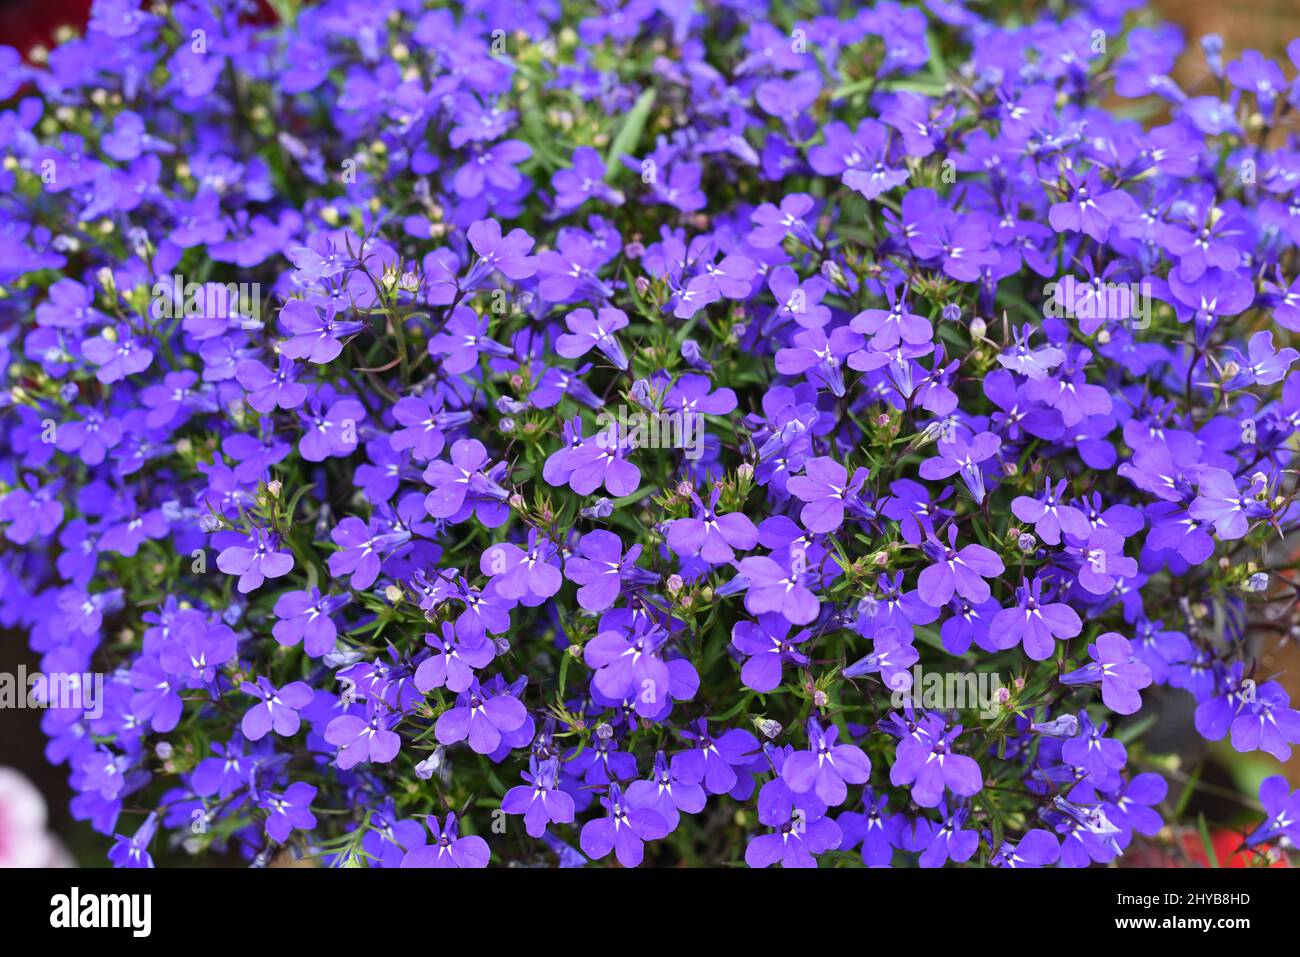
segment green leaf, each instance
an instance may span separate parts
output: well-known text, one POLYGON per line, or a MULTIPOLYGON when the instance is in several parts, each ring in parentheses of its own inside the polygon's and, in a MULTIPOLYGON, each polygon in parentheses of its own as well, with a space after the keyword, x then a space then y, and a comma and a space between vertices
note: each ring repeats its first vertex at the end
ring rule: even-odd
POLYGON ((1200 813, 1198 817, 1199 829, 1202 842, 1210 867, 1218 869, 1220 865, 1210 838, 1207 824, 1204 813, 1200 813))
POLYGON ((632 153, 642 135, 656 96, 656 91, 652 88, 643 91, 625 119, 618 133, 610 145, 606 158, 606 178, 612 177, 620 164, 620 159, 623 155, 632 153))

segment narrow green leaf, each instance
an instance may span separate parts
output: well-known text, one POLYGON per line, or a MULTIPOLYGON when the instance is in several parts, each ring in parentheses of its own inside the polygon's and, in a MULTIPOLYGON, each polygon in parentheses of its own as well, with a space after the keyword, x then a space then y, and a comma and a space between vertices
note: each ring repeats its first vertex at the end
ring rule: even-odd
POLYGON ((610 145, 606 158, 606 178, 612 177, 620 164, 621 157, 626 154, 631 154, 640 140, 649 116, 657 92, 652 88, 643 91, 625 119, 618 133, 610 145))

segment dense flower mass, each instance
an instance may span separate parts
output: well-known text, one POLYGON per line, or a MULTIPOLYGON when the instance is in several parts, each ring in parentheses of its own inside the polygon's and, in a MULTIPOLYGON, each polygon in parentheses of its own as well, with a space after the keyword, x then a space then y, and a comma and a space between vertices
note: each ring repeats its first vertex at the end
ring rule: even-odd
MULTIPOLYGON (((1285 761, 1300 738, 1300 715, 1260 656, 1299 631, 1300 146, 1289 131, 1300 97, 1290 65, 1200 42, 1205 89, 1182 90, 1169 76, 1184 39, 1131 0, 1076 0, 1070 4, 627 2, 327 0, 260 23, 250 2, 96 0, 87 33, 27 62, 0 48, 0 339, 6 376, 0 398, 0 625, 27 636, 44 673, 103 678, 96 700, 47 702, 48 754, 74 785, 73 815, 118 841, 109 858, 122 867, 211 850, 263 863, 286 851, 337 865, 427 867, 680 864, 1075 867, 1112 861, 1181 814, 1143 732, 1170 703, 1192 703, 1201 736, 1285 761)), ((1300 794, 1268 779, 1243 846, 1262 859, 1300 838, 1300 794)))

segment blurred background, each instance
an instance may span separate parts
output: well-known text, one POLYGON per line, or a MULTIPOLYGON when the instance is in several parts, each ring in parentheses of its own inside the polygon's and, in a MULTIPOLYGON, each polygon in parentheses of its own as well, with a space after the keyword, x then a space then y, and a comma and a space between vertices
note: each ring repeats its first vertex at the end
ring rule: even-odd
MULTIPOLYGON (((0 866, 106 866, 105 855, 112 842, 71 818, 65 768, 52 766, 45 760, 39 710, 8 709, 0 720, 0 866)), ((1191 696, 1173 691, 1162 698, 1158 719, 1143 737, 1148 748, 1164 755, 1171 802, 1179 804, 1188 788, 1182 820, 1195 823, 1203 813, 1220 863, 1242 866, 1245 860, 1233 857, 1242 830, 1258 822, 1257 784, 1278 767, 1269 755, 1235 753, 1226 741, 1207 744, 1193 731, 1191 696)), ((1156 0, 1150 6, 1181 27, 1190 43, 1173 76, 1185 90, 1201 86, 1210 78, 1195 39, 1211 32, 1223 36, 1225 63, 1247 48, 1258 49, 1290 70, 1284 47, 1300 34, 1300 0, 1156 0)), ((51 45, 60 27, 84 28, 91 0, 0 0, 0 45, 10 45, 25 53, 34 45, 51 45)), ((1164 848, 1134 846, 1120 866, 1193 866, 1207 863, 1202 841, 1194 826, 1165 836, 1164 848)), ((1276 634, 1254 635, 1262 676, 1280 675, 1294 701, 1300 700, 1300 648, 1294 641, 1279 645, 1276 634)), ((22 635, 0 635, 0 673, 15 674, 21 664, 30 674, 39 668, 22 635)), ((1293 786, 1300 787, 1300 750, 1284 769, 1293 786)), ((155 852, 159 864, 186 864, 186 860, 155 852)), ((233 863, 207 859, 206 864, 233 863)))

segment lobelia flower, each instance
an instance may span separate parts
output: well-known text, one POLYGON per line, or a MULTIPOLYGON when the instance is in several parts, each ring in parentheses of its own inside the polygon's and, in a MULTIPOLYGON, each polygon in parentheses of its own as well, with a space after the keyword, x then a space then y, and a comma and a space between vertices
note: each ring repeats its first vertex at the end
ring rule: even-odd
POLYGON ((627 371, 628 361, 614 333, 628 325, 627 315, 620 309, 613 307, 603 307, 594 315, 590 309, 577 309, 566 316, 565 321, 570 333, 559 336, 556 341, 557 352, 567 358, 577 358, 583 356, 592 348, 597 348, 619 371, 627 371))
POLYGON ((595 149, 587 146, 582 146, 575 149, 572 155, 572 167, 557 171, 552 178, 552 184, 555 190, 555 210, 559 213, 568 213, 578 208, 590 199, 598 199, 616 206, 623 205, 624 195, 604 182, 605 164, 595 149))
POLYGON ((656 755, 650 780, 636 780, 628 786, 625 796, 628 806, 635 808, 649 808, 657 812, 668 825, 670 834, 680 824, 680 813, 697 814, 706 806, 707 794, 699 782, 687 782, 677 768, 679 757, 675 757, 671 765, 661 749, 656 755))
POLYGON ((451 375, 461 375, 477 367, 482 354, 499 357, 510 356, 511 350, 488 336, 490 321, 486 316, 480 316, 467 306, 456 306, 439 334, 429 338, 427 349, 430 356, 440 356, 443 371, 451 375))
POLYGON ((1061 850, 1060 843, 1049 831, 1035 828, 1028 830, 1014 846, 1010 841, 1004 841, 991 860, 991 864, 996 867, 1017 868, 1042 868, 1059 861, 1061 850))
POLYGON ((1087 539, 1092 527, 1084 514, 1075 507, 1063 504, 1062 493, 1067 484, 1067 480, 1061 479, 1053 489, 1050 478, 1045 480, 1044 488, 1040 497, 1018 496, 1011 503, 1013 514, 1018 518, 1033 525, 1036 532, 1048 546, 1060 544, 1062 530, 1081 539, 1087 539))
POLYGON ((809 459, 804 466, 805 474, 791 477, 787 482, 787 489, 791 494, 805 502, 800 514, 800 520, 809 531, 820 533, 835 532, 843 522, 845 509, 850 508, 864 517, 873 517, 874 513, 861 501, 859 494, 869 475, 866 468, 856 468, 851 480, 845 467, 828 456, 809 459))
POLYGON ((526 831, 531 837, 541 838, 550 823, 562 824, 573 823, 575 816, 575 806, 572 797, 558 788, 558 760, 552 757, 539 762, 534 754, 529 760, 529 770, 520 774, 529 786, 517 786, 509 790, 501 800, 501 810, 508 814, 523 814, 526 831))
POLYGON ((467 690, 458 694, 455 705, 438 717, 435 727, 435 736, 441 744, 450 745, 467 739, 471 749, 480 754, 489 754, 497 748, 504 733, 514 731, 523 725, 528 716, 525 707, 517 698, 509 694, 488 695, 480 686, 478 679, 474 678, 467 690))
POLYGON ((316 658, 332 652, 336 646, 337 628, 331 616, 351 601, 349 595, 323 595, 317 586, 307 590, 283 592, 277 599, 273 611, 278 620, 271 631, 279 644, 290 648, 301 641, 308 657, 316 658))
POLYGON ((1226 384, 1225 388, 1241 388, 1256 384, 1265 385, 1277 383, 1284 379, 1292 366, 1300 357, 1300 352, 1293 348, 1274 349, 1272 331, 1266 330, 1253 334, 1248 344, 1248 354, 1243 354, 1238 350, 1230 350, 1236 357, 1234 362, 1229 364, 1230 370, 1235 364, 1237 371, 1226 384))
POLYGON ((1240 752, 1262 749, 1282 761, 1289 761, 1292 751, 1290 745, 1300 741, 1300 711, 1291 708, 1289 695, 1277 682, 1269 681, 1259 685, 1251 695, 1248 690, 1243 697, 1242 707, 1232 721, 1230 728, 1232 748, 1240 752))
POLYGON ((902 343, 917 345, 929 343, 933 336, 933 330, 928 320, 909 311, 906 286, 900 291, 894 284, 885 286, 885 294, 890 306, 889 310, 867 309, 854 316, 849 325, 853 332, 871 336, 871 347, 879 352, 892 349, 902 343))
POLYGON ((778 776, 765 784, 759 792, 758 817, 761 824, 777 829, 775 833, 755 836, 746 847, 745 859, 749 867, 763 868, 779 862, 786 868, 811 868, 817 866, 815 855, 840 847, 845 838, 838 824, 826 815, 827 808, 812 789, 802 794, 793 792, 783 778, 785 764, 793 751, 768 748, 767 754, 778 776))
POLYGON ((886 686, 896 692, 908 690, 913 685, 910 669, 920 658, 920 654, 912 644, 909 636, 904 636, 897 627, 885 626, 875 631, 872 637, 873 645, 872 653, 843 669, 842 675, 847 678, 853 678, 872 673, 879 673, 886 686))
POLYGON ((1188 508, 1187 515, 1192 519, 1212 523, 1220 540, 1234 540, 1244 537, 1248 530, 1250 518, 1258 518, 1270 513, 1268 506, 1242 493, 1235 478, 1225 469, 1211 467, 1203 470, 1198 477, 1198 493, 1188 508))
POLYGON ((266 812, 265 832, 272 840, 284 844, 293 830, 310 831, 316 827, 317 821, 311 810, 311 805, 319 790, 314 786, 301 782, 292 784, 282 793, 267 791, 258 798, 258 806, 266 812))
POLYGON ((559 553, 557 546, 534 528, 529 531, 526 551, 511 543, 502 543, 486 548, 480 557, 480 571, 492 578, 492 587, 499 596, 507 600, 519 602, 527 607, 537 606, 558 592, 562 584, 562 574, 559 566, 555 561, 559 553))
POLYGON ((445 400, 442 392, 430 390, 421 395, 403 397, 393 407, 393 417, 405 427, 394 431, 389 439, 392 449, 399 451, 410 449, 416 460, 425 461, 435 459, 440 455, 445 445, 447 433, 471 422, 471 412, 464 410, 455 411, 444 408, 445 400))
POLYGON ((108 859, 115 867, 130 868, 153 868, 155 864, 148 850, 156 832, 158 822, 157 813, 150 813, 131 838, 127 838, 121 835, 115 835, 116 844, 108 851, 108 859))
POLYGON ((496 654, 495 645, 481 634, 477 636, 477 640, 462 640, 451 623, 443 622, 441 636, 426 633, 424 641, 434 649, 434 654, 420 663, 415 673, 414 684, 419 691, 426 693, 435 688, 444 687, 459 694, 468 690, 473 683, 475 671, 484 667, 492 661, 496 654))
POLYGON ((564 576, 579 585, 578 600, 582 608, 594 612, 602 611, 613 605, 619 596, 625 581, 631 584, 655 584, 659 577, 637 567, 636 562, 641 552, 641 544, 635 544, 623 553, 621 540, 615 533, 603 530, 595 530, 582 536, 577 545, 577 553, 565 561, 564 576))
POLYGON ((1109 632, 1099 636, 1096 641, 1087 647, 1092 663, 1060 676, 1061 683, 1072 686, 1097 683, 1101 685, 1103 700, 1107 707, 1120 714, 1134 714, 1141 708, 1140 690, 1150 685, 1152 681, 1150 669, 1134 656, 1131 641, 1116 633, 1109 632))
POLYGON ((768 556, 752 556, 741 560, 737 567, 738 579, 744 582, 746 610, 757 617, 767 613, 778 613, 794 625, 808 625, 817 618, 820 606, 816 596, 803 582, 807 577, 806 570, 798 567, 803 564, 802 552, 795 551, 781 563, 768 556))
POLYGON ((506 476, 504 463, 488 466, 489 457, 483 444, 474 439, 462 439, 452 444, 449 462, 438 459, 430 463, 423 476, 425 482, 435 488, 425 497, 425 508, 431 516, 457 524, 473 515, 488 528, 498 527, 508 518, 510 510, 506 502, 509 493, 498 483, 506 476))
POLYGON ((1288 780, 1279 774, 1265 778, 1260 784, 1259 799, 1264 808, 1266 817, 1244 840, 1245 847, 1256 847, 1262 843, 1275 841, 1284 837, 1293 842, 1300 840, 1300 790, 1292 792, 1288 780))
POLYGON ((318 364, 326 364, 341 355, 343 344, 339 340, 358 333, 366 327, 361 321, 339 321, 335 319, 332 303, 323 311, 313 304, 301 299, 289 299, 282 308, 279 317, 281 324, 293 337, 280 344, 280 354, 293 359, 299 359, 318 364))
POLYGON ((1159 774, 1147 772, 1135 775, 1109 800, 1104 805, 1108 819, 1120 829, 1124 836, 1118 840, 1123 844, 1129 844, 1135 832, 1149 837, 1154 836, 1164 827, 1164 821, 1155 807, 1166 799, 1169 786, 1159 774))
POLYGON ((1114 780, 1117 772, 1126 766, 1127 750, 1121 741, 1104 737, 1107 726, 1106 721, 1095 725, 1085 710, 1078 713, 1078 733, 1062 742, 1061 759, 1086 772, 1089 780, 1096 787, 1107 788, 1114 780))
POLYGON ((634 493, 639 485, 641 473, 638 467, 626 459, 633 447, 629 436, 623 434, 617 423, 611 423, 608 428, 600 431, 592 438, 565 452, 565 467, 569 472, 567 482, 578 495, 590 495, 603 485, 610 494, 621 497, 634 493))
POLYGON ((982 503, 986 493, 982 464, 996 455, 1001 446, 1001 439, 989 432, 981 432, 974 436, 969 443, 957 435, 948 440, 941 440, 938 445, 938 454, 921 462, 920 477, 930 480, 945 479, 957 473, 977 505, 982 503))
POLYGON ((300 681, 289 683, 277 689, 266 676, 258 676, 256 684, 245 681, 240 686, 241 691, 261 701, 244 713, 241 725, 241 730, 245 738, 251 741, 258 741, 273 730, 277 735, 288 737, 295 735, 300 727, 299 711, 306 707, 312 700, 314 693, 309 685, 300 681))
POLYGON ((779 208, 771 203, 763 203, 750 215, 755 227, 749 234, 748 239, 751 245, 760 249, 778 245, 789 235, 810 248, 820 249, 821 245, 804 220, 813 209, 815 203, 813 197, 803 193, 786 196, 781 202, 779 208))
POLYGON ((836 821, 843 834, 840 850, 850 850, 860 844, 863 863, 869 867, 887 867, 891 864, 895 847, 902 847, 903 814, 885 815, 889 797, 884 794, 877 794, 868 785, 863 792, 863 805, 865 812, 844 812, 836 821))
POLYGON ((757 621, 740 621, 733 625, 731 643, 741 654, 748 656, 741 669, 741 680, 745 686, 759 692, 769 692, 780 686, 785 665, 807 666, 809 659, 796 648, 813 636, 808 629, 802 629, 790 637, 791 623, 780 614, 759 614, 757 621))
POLYGON ((735 559, 735 548, 744 551, 754 549, 758 542, 758 532, 751 520, 742 513, 737 512, 719 516, 716 511, 722 488, 715 486, 710 496, 707 507, 693 490, 691 496, 694 506, 694 516, 675 519, 669 525, 666 538, 669 547, 678 555, 684 557, 698 556, 711 565, 728 563, 735 559))
POLYGON ((133 337, 129 327, 123 324, 113 327, 107 327, 100 336, 86 340, 82 348, 85 357, 99 366, 95 376, 99 382, 108 385, 144 371, 152 364, 154 352, 133 337), (112 338, 107 335, 109 331, 116 333, 112 338))
POLYGON ((299 452, 304 459, 311 462, 320 462, 331 456, 348 456, 356 449, 358 442, 358 425, 365 419, 367 412, 360 403, 352 399, 342 399, 332 403, 327 412, 319 399, 312 399, 306 407, 300 408, 298 413, 304 425, 304 434, 299 443, 299 452))
POLYGON ((695 747, 674 756, 673 773, 685 784, 703 783, 709 794, 724 794, 732 791, 737 785, 739 778, 736 768, 741 768, 753 762, 759 747, 757 739, 745 729, 732 728, 716 736, 709 733, 706 719, 699 719, 680 732, 683 738, 695 742, 695 747))
POLYGON ((819 799, 833 807, 843 803, 847 795, 847 784, 860 784, 868 781, 872 763, 860 748, 852 744, 837 744, 840 729, 833 725, 823 729, 815 718, 809 718, 807 727, 810 749, 792 752, 785 761, 781 771, 782 780, 797 794, 813 790, 819 799))
POLYGON ((439 826, 439 819, 431 814, 426 820, 434 842, 407 851, 401 862, 401 868, 486 868, 490 860, 490 848, 484 839, 475 835, 459 836, 459 824, 455 813, 447 813, 445 826, 439 826))
POLYGON ((236 634, 225 624, 212 625, 200 615, 187 616, 174 630, 171 637, 163 644, 159 653, 159 664, 170 674, 191 678, 206 684, 215 680, 216 669, 235 656, 237 648, 236 634))
POLYGON ((528 255, 535 242, 523 229, 514 229, 503 238, 500 224, 495 219, 485 219, 474 223, 467 228, 465 236, 480 258, 475 261, 467 274, 460 282, 461 292, 470 293, 482 288, 487 284, 493 273, 499 272, 508 278, 517 281, 532 277, 537 271, 537 258, 528 255))
POLYGON ((958 550, 955 544, 957 529, 956 524, 948 527, 948 543, 946 547, 932 536, 928 537, 923 550, 932 563, 923 568, 918 578, 917 594, 925 602, 936 608, 944 606, 952 599, 954 592, 976 603, 982 603, 990 598, 991 592, 984 579, 1001 575, 1005 567, 995 552, 981 545, 970 543, 958 550))
POLYGON ((233 544, 226 547, 217 555, 217 567, 226 574, 239 575, 238 590, 241 594, 257 589, 267 579, 279 578, 289 573, 294 568, 294 559, 289 553, 278 551, 280 542, 278 535, 257 526, 250 535, 238 538, 245 544, 233 544))
POLYGON ((613 850, 619 863, 625 867, 637 867, 643 862, 645 842, 664 838, 670 831, 668 823, 658 812, 648 807, 633 808, 627 805, 618 784, 611 782, 606 795, 599 802, 610 811, 608 816, 594 819, 584 824, 580 836, 580 847, 588 857, 598 860, 606 856, 613 850))
POLYGON ((978 848, 979 838, 975 831, 963 829, 963 825, 969 816, 969 808, 955 807, 950 811, 944 801, 939 804, 940 821, 919 859, 920 866, 924 868, 940 867, 949 860, 960 864, 970 859, 978 848))
POLYGON ((1083 176, 1073 169, 1066 169, 1064 175, 1069 191, 1067 201, 1053 204, 1049 210, 1049 222, 1057 232, 1083 232, 1099 243, 1106 243, 1111 227, 1137 215, 1138 207, 1132 197, 1124 191, 1104 188, 1097 166, 1091 166, 1083 176))
POLYGON ((401 718, 372 700, 367 704, 367 718, 351 714, 341 715, 331 720, 324 730, 323 736, 326 742, 340 748, 334 761, 341 770, 348 770, 363 762, 382 764, 392 761, 400 750, 401 740, 398 734, 391 729, 401 718))
POLYGON ((953 741, 962 733, 960 724, 948 731, 942 717, 932 714, 923 719, 916 735, 905 738, 898 743, 895 762, 890 771, 890 782, 896 786, 911 785, 912 800, 921 807, 938 807, 946 789, 959 796, 971 797, 983 788, 981 772, 976 760, 952 751, 953 741))

